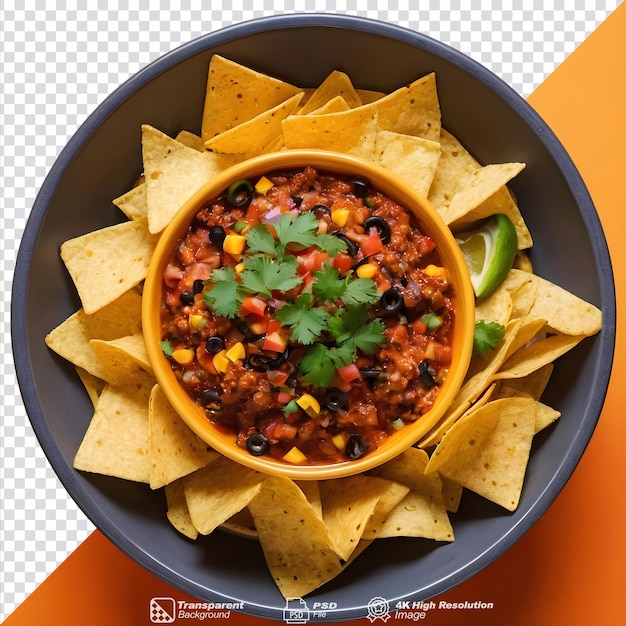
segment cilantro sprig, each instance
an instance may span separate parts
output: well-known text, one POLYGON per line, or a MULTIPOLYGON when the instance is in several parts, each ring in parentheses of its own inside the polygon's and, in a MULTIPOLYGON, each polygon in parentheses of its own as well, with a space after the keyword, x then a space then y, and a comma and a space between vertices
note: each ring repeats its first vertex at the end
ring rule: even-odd
POLYGON ((487 322, 481 320, 475 323, 474 332, 473 350, 474 354, 485 355, 497 345, 504 338, 505 332, 505 327, 497 322, 487 322))

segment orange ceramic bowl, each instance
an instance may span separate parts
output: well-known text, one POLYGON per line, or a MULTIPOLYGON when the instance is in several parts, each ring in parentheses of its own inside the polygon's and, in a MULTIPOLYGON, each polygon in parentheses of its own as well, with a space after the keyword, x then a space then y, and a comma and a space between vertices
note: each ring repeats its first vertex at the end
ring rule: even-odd
POLYGON ((155 375, 167 398, 186 424, 204 441, 226 457, 251 468, 270 474, 286 476, 297 480, 338 478, 363 472, 386 462, 413 445, 439 421, 459 390, 470 362, 473 343, 474 315, 474 296, 465 262, 451 232, 426 199, 402 179, 375 165, 353 157, 325 151, 289 150, 255 157, 232 167, 212 179, 183 206, 163 233, 156 248, 145 283, 143 294, 143 331, 148 353, 155 375), (307 165, 335 174, 348 174, 367 178, 376 189, 415 214, 427 233, 436 239, 440 259, 454 288, 455 322, 452 347, 452 359, 448 374, 431 409, 416 421, 392 434, 376 449, 357 460, 325 464, 300 465, 267 456, 254 456, 236 445, 236 435, 213 423, 180 385, 160 347, 162 336, 160 311, 163 294, 162 283, 165 269, 193 218, 204 203, 217 197, 234 182, 286 168, 299 168, 307 165))

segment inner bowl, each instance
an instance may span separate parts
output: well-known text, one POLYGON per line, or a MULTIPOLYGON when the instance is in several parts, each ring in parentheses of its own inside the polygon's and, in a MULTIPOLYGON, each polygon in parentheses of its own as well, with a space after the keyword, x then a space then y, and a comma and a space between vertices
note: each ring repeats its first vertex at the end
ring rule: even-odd
MULTIPOLYGON (((450 230, 425 198, 401 178, 380 167, 358 158, 332 152, 308 150, 289 150, 256 157, 235 165, 215 177, 194 195, 177 213, 160 238, 150 265, 143 292, 143 332, 151 364, 155 375, 169 401, 189 427, 204 441, 220 453, 241 464, 266 473, 304 480, 337 478, 363 472, 384 463, 417 442, 440 420, 461 386, 472 355, 474 320, 474 295, 463 256, 450 230), (295 463, 265 454, 256 456, 237 444, 236 433, 217 424, 182 386, 160 345, 163 335, 162 313, 164 297, 163 279, 166 269, 199 210, 225 192, 231 184, 280 171, 301 169, 310 166, 321 172, 366 178, 374 188, 412 213, 421 228, 436 241, 439 258, 448 275, 454 311, 454 327, 451 345, 452 356, 447 375, 431 408, 412 423, 391 434, 374 450, 355 460, 340 460, 336 462, 295 463)), ((315 393, 319 400, 320 390, 316 389, 315 393)))

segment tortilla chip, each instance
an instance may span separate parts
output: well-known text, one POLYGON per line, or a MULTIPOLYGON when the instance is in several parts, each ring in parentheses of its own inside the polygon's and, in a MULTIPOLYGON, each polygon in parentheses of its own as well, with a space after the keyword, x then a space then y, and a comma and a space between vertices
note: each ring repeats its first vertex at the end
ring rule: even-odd
POLYGON ((138 292, 131 290, 91 315, 87 315, 82 308, 73 314, 49 333, 45 339, 46 345, 52 350, 76 366, 83 369, 96 378, 103 379, 106 374, 106 369, 99 360, 93 348, 90 344, 90 340, 95 339, 112 340, 126 335, 141 332, 141 297, 138 292))
POLYGON ((249 158, 265 153, 275 151, 276 141, 281 135, 281 125, 284 119, 295 113, 303 93, 299 93, 276 106, 237 126, 212 137, 205 142, 205 148, 212 152, 249 158))
POLYGON ((274 78, 216 54, 213 54, 209 64, 205 100, 203 109, 201 134, 203 142, 238 125, 242 124, 256 117, 261 113, 273 108, 302 91, 298 88, 284 81, 274 78))
POLYGON ((548 383, 554 367, 554 363, 549 363, 525 376, 514 379, 507 379, 500 382, 496 397, 527 396, 539 401, 548 383))
POLYGON ((190 514, 193 524, 201 534, 208 534, 238 512, 247 506, 260 490, 266 477, 260 473, 236 463, 221 456, 206 466, 185 477, 185 494, 190 514))
POLYGON ((346 102, 341 96, 336 96, 320 107, 310 112, 309 115, 322 115, 341 112, 350 110, 350 106, 346 102))
POLYGON ((502 213, 508 216, 514 224, 518 240, 518 249, 526 249, 532 247, 532 239, 520 211, 506 187, 507 183, 524 169, 525 163, 502 163, 498 164, 490 164, 476 171, 470 179, 466 181, 463 187, 458 187, 448 206, 442 213, 443 218, 453 231, 461 231, 471 227, 477 222, 497 213, 502 213))
POLYGON ((105 381, 91 374, 82 368, 75 366, 76 371, 88 394, 94 408, 96 405, 100 395, 106 385, 105 381))
POLYGON ((474 457, 475 451, 493 430, 499 420, 498 404, 494 402, 489 402, 474 410, 468 411, 455 422, 446 432, 430 457, 424 473, 440 472, 445 473, 446 464, 454 463, 455 467, 464 467, 466 459, 474 457))
POLYGON ((157 242, 157 237, 149 232, 146 219, 137 219, 97 230, 64 242, 61 246, 61 257, 75 285, 85 313, 91 314, 112 302, 144 280, 157 242))
POLYGON ((374 511, 378 501, 387 487, 387 481, 383 481, 376 478, 363 475, 356 475, 340 479, 321 481, 320 488, 322 499, 323 517, 333 549, 345 562, 360 542, 367 523, 374 511))
POLYGON ((199 152, 205 153, 204 142, 201 137, 184 129, 177 134, 175 138, 178 142, 199 152))
POLYGON ((164 486, 205 466, 218 458, 219 454, 213 450, 194 433, 183 421, 168 401, 159 385, 154 386, 149 401, 150 448, 151 461, 150 486, 153 490, 164 486))
POLYGON ((596 334, 602 327, 602 313, 598 308, 559 286, 539 276, 533 274, 529 277, 536 285, 536 292, 537 296, 533 301, 528 314, 544 318, 550 331, 571 335, 577 335, 590 336, 596 334))
POLYGON ((441 480, 436 472, 427 476, 424 472, 428 462, 428 456, 422 449, 410 448, 402 454, 374 470, 374 475, 409 486, 410 491, 397 506, 388 513, 377 535, 379 537, 390 537, 405 536, 429 538, 440 541, 454 541, 454 535, 443 499, 441 480))
POLYGON ((112 384, 122 384, 126 381, 131 379, 140 372, 152 373, 152 368, 145 345, 142 333, 137 333, 123 337, 109 340, 97 339, 91 339, 90 344, 103 369, 102 379, 112 384))
POLYGON ((296 481, 296 483, 320 518, 323 519, 323 515, 319 482, 314 480, 305 480, 301 481, 296 481))
POLYGON ((451 513, 457 512, 458 510, 463 492, 463 486, 456 482, 440 474, 440 478, 442 483, 442 493, 447 511, 451 513))
POLYGON ((482 321, 495 322, 505 326, 510 321, 513 311, 513 301, 509 292, 505 289, 496 289, 491 295, 476 302, 475 309, 475 322, 482 321))
POLYGON ((415 189, 424 196, 428 194, 437 166, 440 154, 440 146, 438 142, 414 136, 401 134, 395 132, 378 129, 376 137, 376 145, 374 161, 386 169, 406 179, 411 185, 415 189))
POLYGON ((166 516, 174 528, 187 537, 194 540, 198 537, 198 531, 192 523, 185 496, 184 485, 184 481, 180 480, 165 485, 165 491, 167 506, 166 516))
POLYGON ((342 571, 342 564, 332 547, 326 527, 295 482, 283 477, 269 476, 257 496, 251 501, 249 506, 269 570, 283 596, 287 599, 301 598, 333 578, 342 571))
POLYGON ((310 115, 306 116, 294 115, 285 119, 282 124, 282 133, 285 149, 307 148, 311 149, 328 150, 356 156, 368 160, 372 160, 375 153, 377 126, 377 112, 360 107, 346 111, 324 115, 310 115))
POLYGON ((503 363, 502 367, 492 378, 493 380, 524 377, 552 362, 573 348, 584 339, 584 336, 558 335, 552 335, 534 342, 512 355, 503 363))
POLYGON ((469 181, 477 170, 482 167, 479 163, 464 147, 453 134, 442 128, 439 135, 440 151, 440 156, 429 192, 428 198, 432 205, 440 214, 444 215, 456 191, 469 181))
POLYGON ((374 510, 367 524, 362 536, 362 540, 374 540, 378 535, 386 517, 392 509, 394 509, 404 498, 409 493, 410 489, 407 485, 377 477, 377 480, 386 482, 386 487, 379 497, 374 510))
POLYGON ((530 452, 535 425, 535 401, 529 398, 505 398, 490 402, 472 416, 472 421, 476 428, 476 432, 472 434, 465 424, 456 423, 461 440, 456 455, 449 457, 439 470, 444 475, 469 489, 511 511, 515 510, 518 505, 530 452), (483 421, 492 424, 495 414, 495 425, 488 433, 484 432, 483 421))
POLYGON ((135 382, 121 386, 107 385, 100 396, 92 419, 74 459, 74 469, 107 475, 147 484, 150 479, 150 452, 148 406, 148 400, 154 380, 146 374, 135 382))
POLYGON ((301 114, 308 114, 326 105, 332 100, 339 97, 346 103, 348 109, 362 105, 361 99, 347 74, 338 70, 334 70, 326 78, 311 95, 299 112, 301 114))
POLYGON ((362 104, 368 104, 376 101, 380 99, 386 95, 385 93, 380 91, 357 88, 356 90, 362 104))
POLYGON ((377 115, 380 128, 401 134, 412 135, 433 141, 438 142, 441 129, 441 114, 436 84, 436 78, 434 73, 430 73, 368 104, 357 108, 363 116, 377 115))
POLYGON ((258 539, 258 535, 255 528, 253 519, 248 508, 244 508, 223 523, 219 528, 237 535, 246 537, 247 538, 258 539))
POLYGON ((237 162, 240 159, 204 151, 200 152, 195 149, 173 139, 161 131, 145 123, 142 127, 142 154, 147 193, 147 210, 149 229, 151 233, 159 233, 167 226, 178 211, 192 196, 214 176, 237 162))
POLYGON ((121 196, 113 200, 113 204, 119 208, 129 220, 147 219, 147 188, 145 182, 137 185, 121 196))

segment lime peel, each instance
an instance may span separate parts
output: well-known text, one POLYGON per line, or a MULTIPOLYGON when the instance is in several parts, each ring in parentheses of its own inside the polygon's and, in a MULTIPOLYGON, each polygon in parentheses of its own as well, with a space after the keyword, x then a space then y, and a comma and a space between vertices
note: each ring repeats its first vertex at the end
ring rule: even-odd
POLYGON ((495 214, 478 228, 470 232, 458 234, 456 238, 463 254, 470 273, 470 278, 477 298, 484 298, 491 294, 501 283, 506 277, 513 265, 517 250, 517 236, 515 227, 509 217, 504 214, 495 214))

